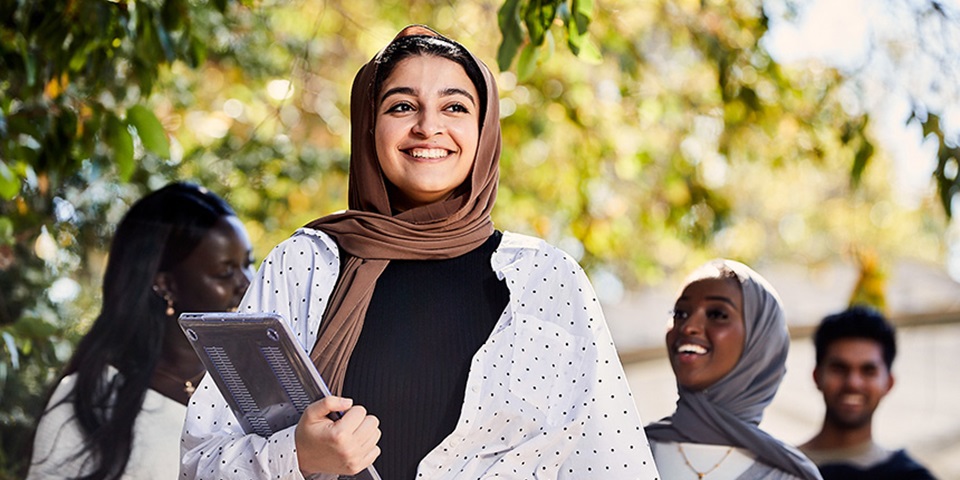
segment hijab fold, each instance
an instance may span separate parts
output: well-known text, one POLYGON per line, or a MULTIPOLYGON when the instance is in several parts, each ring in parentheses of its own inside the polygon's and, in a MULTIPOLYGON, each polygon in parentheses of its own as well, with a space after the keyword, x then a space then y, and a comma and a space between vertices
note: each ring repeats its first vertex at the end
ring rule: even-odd
MULTIPOLYGON (((341 272, 323 316, 316 343, 310 356, 333 393, 340 394, 350 357, 359 337, 376 282, 392 259, 423 260, 454 258, 469 252, 483 244, 495 230, 490 215, 496 198, 501 144, 498 94, 493 75, 485 65, 464 48, 467 55, 481 70, 485 84, 487 102, 474 164, 468 179, 449 199, 397 213, 391 204, 386 181, 378 162, 374 135, 377 101, 374 83, 383 50, 361 68, 354 80, 351 96, 351 154, 347 211, 319 218, 305 226, 323 231, 335 239, 341 252, 341 272)), ((404 29, 392 41, 411 35, 431 36, 459 45, 426 27, 415 25, 404 29)))
POLYGON ((704 272, 716 272, 724 268, 732 270, 740 284, 743 295, 743 315, 745 326, 744 350, 734 369, 714 384, 700 391, 693 391, 678 385, 679 397, 676 410, 672 415, 649 425, 645 429, 648 437, 655 440, 720 445, 731 445, 749 450, 761 462, 804 479, 821 479, 818 468, 795 448, 773 437, 758 427, 765 409, 773 399, 786 370, 785 365, 789 344, 789 337, 782 307, 777 292, 760 275, 745 265, 729 260, 714 260, 692 274, 685 285, 710 276, 704 272))

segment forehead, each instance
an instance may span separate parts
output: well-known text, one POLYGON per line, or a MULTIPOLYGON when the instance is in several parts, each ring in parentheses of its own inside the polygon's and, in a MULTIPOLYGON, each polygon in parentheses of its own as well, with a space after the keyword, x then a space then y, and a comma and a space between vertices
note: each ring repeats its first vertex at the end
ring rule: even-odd
POLYGON ((476 89, 462 66, 453 60, 433 55, 415 55, 399 61, 384 81, 382 90, 392 87, 402 86, 409 87, 421 87, 425 88, 430 85, 435 85, 441 88, 452 86, 466 90, 475 95, 476 89))
POLYGON ((234 216, 221 216, 216 222, 204 235, 194 252, 202 251, 204 256, 217 255, 223 254, 227 252, 226 246, 233 244, 237 244, 244 247, 249 247, 249 242, 243 226, 239 219, 234 216))
POLYGON ((850 365, 884 365, 882 346, 877 342, 873 340, 864 338, 843 338, 832 341, 827 347, 824 357, 824 362, 838 363, 842 363, 850 365))
POLYGON ((734 304, 738 307, 742 304, 742 291, 738 282, 732 278, 707 278, 694 281, 686 286, 677 301, 684 301, 726 300, 734 304))

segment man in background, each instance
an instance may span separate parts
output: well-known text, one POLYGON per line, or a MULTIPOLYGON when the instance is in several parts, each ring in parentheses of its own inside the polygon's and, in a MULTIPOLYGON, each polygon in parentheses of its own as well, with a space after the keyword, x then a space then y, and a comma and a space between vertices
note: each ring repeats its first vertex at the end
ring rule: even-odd
POLYGON ((826 409, 824 421, 820 432, 799 448, 817 464, 825 480, 890 479, 906 480, 915 479, 934 479, 933 475, 902 450, 888 450, 875 443, 872 436, 872 418, 880 402, 893 386, 895 380, 890 370, 896 353, 895 330, 882 314, 870 308, 858 306, 824 318, 815 334, 816 364, 813 376, 818 388, 822 393, 826 409))

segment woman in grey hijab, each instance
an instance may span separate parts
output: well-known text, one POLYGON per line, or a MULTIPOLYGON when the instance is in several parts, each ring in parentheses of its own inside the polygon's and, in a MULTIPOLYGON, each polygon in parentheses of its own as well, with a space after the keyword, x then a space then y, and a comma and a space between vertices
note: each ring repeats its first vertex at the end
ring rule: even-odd
POLYGON ((743 264, 728 260, 713 260, 694 271, 686 280, 674 308, 672 325, 665 338, 671 365, 677 378, 679 398, 674 414, 645 427, 659 471, 666 479, 821 479, 818 469, 802 453, 758 428, 765 407, 771 402, 784 375, 789 339, 782 308, 777 292, 761 276, 743 264))

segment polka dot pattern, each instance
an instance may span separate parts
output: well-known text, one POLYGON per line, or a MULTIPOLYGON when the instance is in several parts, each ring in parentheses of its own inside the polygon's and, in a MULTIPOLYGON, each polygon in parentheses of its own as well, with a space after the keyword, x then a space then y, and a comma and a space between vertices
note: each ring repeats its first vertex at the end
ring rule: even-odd
MULTIPOLYGON (((416 478, 429 479, 543 479, 654 479, 658 477, 638 413, 595 294, 584 272, 570 256, 539 239, 506 233, 490 263, 509 289, 511 298, 494 331, 472 360, 461 416, 455 431, 421 461, 416 478)), ((182 443, 182 478, 300 478, 293 441, 293 427, 264 438, 244 434, 213 383, 205 380, 189 405, 182 443)), ((303 228, 273 250, 263 262, 241 305, 242 311, 279 313, 284 316, 305 349, 312 348, 321 316, 340 269, 336 245, 324 233, 303 228)))

